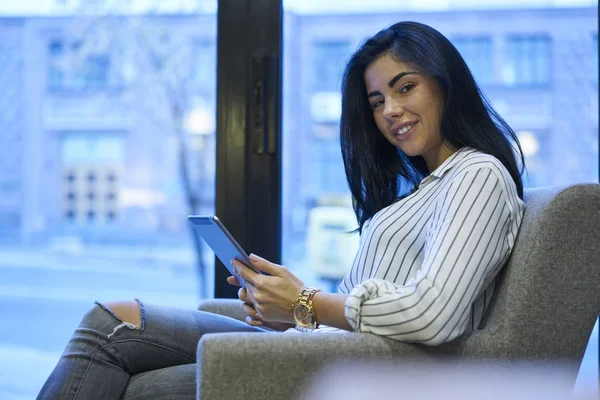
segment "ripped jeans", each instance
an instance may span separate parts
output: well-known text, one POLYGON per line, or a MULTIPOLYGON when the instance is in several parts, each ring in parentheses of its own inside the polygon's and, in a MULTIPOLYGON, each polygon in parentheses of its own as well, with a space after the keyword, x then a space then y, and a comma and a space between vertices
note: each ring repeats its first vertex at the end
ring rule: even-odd
POLYGON ((146 306, 138 300, 142 321, 138 326, 123 321, 108 308, 98 302, 84 317, 69 342, 61 358, 40 392, 37 399, 78 399, 82 400, 125 399, 196 399, 196 349, 199 340, 204 333, 235 332, 266 332, 262 329, 231 318, 201 311, 177 309, 150 305, 146 306))

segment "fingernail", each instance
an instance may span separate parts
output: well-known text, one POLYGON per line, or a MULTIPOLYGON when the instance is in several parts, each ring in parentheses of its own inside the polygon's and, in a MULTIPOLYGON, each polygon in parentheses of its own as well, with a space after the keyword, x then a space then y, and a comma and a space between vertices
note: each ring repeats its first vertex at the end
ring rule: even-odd
POLYGON ((259 257, 253 254, 250 254, 249 257, 251 261, 255 261, 255 262, 259 260, 259 257))

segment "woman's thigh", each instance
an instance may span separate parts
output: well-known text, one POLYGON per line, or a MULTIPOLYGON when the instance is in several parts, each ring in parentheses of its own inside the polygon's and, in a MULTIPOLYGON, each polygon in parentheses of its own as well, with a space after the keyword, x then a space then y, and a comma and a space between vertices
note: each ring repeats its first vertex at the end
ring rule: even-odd
MULTIPOLYGON (((143 372, 183 364, 194 363, 196 358, 196 350, 199 339, 206 333, 241 332, 265 332, 265 330, 251 326, 239 320, 215 314, 189 309, 181 309, 140 303, 140 310, 141 324, 137 326, 125 323, 107 307, 99 303, 99 305, 112 321, 108 326, 104 325, 102 329, 107 338, 107 343, 103 346, 104 350, 115 355, 120 361, 124 370, 133 375, 143 372)), ((106 317, 101 319, 106 322, 106 317)))
POLYGON ((127 392, 130 397, 139 396, 141 390, 146 398, 161 398, 159 389, 168 392, 170 384, 179 385, 177 390, 188 392, 183 398, 193 398, 195 380, 190 377, 191 365, 195 364, 197 343, 203 334, 225 332, 266 332, 231 318, 200 311, 145 305, 140 302, 139 306, 134 303, 128 303, 128 313, 115 313, 111 308, 99 303, 87 313, 73 335, 57 365, 41 390, 37 399, 120 399, 130 383, 134 386, 127 392), (140 313, 134 324, 130 322, 134 311, 140 313), (177 382, 190 379, 191 385, 180 386, 177 382), (129 317, 124 320, 117 316, 125 314, 129 317), (150 397, 148 390, 155 392, 150 397), (152 373, 163 369, 160 373, 152 373), (177 374, 181 370, 183 375, 177 374))
POLYGON ((186 364, 142 373, 132 376, 121 398, 123 400, 146 400, 159 399, 196 400, 196 364, 186 364))

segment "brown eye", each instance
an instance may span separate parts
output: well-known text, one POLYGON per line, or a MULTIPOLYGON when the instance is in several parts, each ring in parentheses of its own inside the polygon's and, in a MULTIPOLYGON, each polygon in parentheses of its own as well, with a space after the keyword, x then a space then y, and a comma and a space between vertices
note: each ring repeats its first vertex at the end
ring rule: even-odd
POLYGON ((376 100, 375 102, 371 103, 371 107, 372 109, 376 109, 377 108, 383 104, 383 100, 376 100))
POLYGON ((400 93, 407 93, 411 91, 415 86, 414 84, 410 83, 405 85, 400 88, 400 93))

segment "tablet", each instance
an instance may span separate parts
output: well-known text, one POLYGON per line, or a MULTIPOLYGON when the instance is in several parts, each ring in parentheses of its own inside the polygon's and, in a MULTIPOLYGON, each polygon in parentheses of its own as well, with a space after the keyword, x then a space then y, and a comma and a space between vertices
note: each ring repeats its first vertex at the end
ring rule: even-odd
POLYGON ((193 226, 196 232, 209 246, 213 251, 217 257, 229 271, 233 275, 234 275, 240 284, 245 287, 243 280, 239 277, 230 263, 231 260, 236 259, 243 263, 256 272, 260 273, 252 264, 248 256, 242 248, 228 231, 220 220, 215 216, 206 216, 192 215, 187 218, 193 226))

